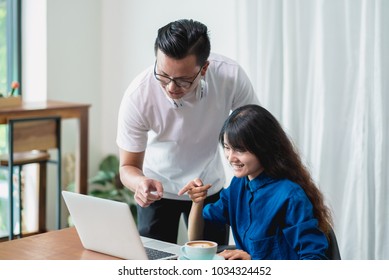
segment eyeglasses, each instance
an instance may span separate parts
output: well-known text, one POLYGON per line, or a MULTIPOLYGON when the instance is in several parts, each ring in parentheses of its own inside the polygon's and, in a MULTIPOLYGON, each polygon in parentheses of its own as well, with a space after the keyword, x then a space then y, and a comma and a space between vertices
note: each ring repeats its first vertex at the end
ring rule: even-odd
POLYGON ((190 88, 198 76, 201 71, 203 67, 200 68, 200 69, 193 80, 192 81, 184 80, 186 79, 174 78, 170 78, 169 76, 158 74, 156 73, 156 69, 157 61, 155 61, 154 70, 154 75, 157 80, 164 86, 166 86, 172 82, 174 82, 176 86, 181 88, 188 89, 190 88))

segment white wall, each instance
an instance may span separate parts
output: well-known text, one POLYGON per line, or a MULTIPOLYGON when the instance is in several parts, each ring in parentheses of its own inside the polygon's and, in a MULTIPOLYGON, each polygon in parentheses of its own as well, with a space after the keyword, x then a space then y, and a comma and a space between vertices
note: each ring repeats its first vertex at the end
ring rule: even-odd
POLYGON ((23 101, 44 101, 47 97, 47 17, 46 0, 38 0, 34 1, 22 1, 22 38, 23 46, 22 51, 23 65, 22 69, 23 97, 23 101))

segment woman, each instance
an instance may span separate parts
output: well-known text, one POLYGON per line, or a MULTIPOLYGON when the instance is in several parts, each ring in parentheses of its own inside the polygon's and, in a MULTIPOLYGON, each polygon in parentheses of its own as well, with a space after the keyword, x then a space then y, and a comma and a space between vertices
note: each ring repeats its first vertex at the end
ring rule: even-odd
POLYGON ((331 229, 331 215, 329 209, 325 206, 323 196, 313 181, 307 169, 303 164, 298 153, 279 123, 267 110, 257 105, 246 105, 235 110, 225 122, 218 138, 223 147, 225 155, 233 169, 234 175, 229 187, 223 190, 218 201, 203 208, 203 202, 211 185, 206 185, 198 178, 188 183, 179 193, 181 195, 187 192, 192 200, 192 205, 189 223, 189 240, 202 239, 202 228, 205 219, 221 225, 230 224, 237 249, 224 251, 219 254, 228 259, 326 259, 325 253, 328 247, 328 243, 326 235, 331 229))

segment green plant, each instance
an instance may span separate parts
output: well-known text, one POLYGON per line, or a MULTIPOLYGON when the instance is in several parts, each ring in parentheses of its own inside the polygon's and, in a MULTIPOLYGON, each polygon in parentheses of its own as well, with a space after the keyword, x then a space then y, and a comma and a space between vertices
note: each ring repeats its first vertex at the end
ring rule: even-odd
MULTIPOLYGON (((127 203, 130 207, 130 208, 136 222, 137 213, 136 204, 134 198, 133 193, 122 184, 119 175, 119 158, 115 155, 108 155, 103 159, 99 165, 99 169, 98 173, 94 176, 88 179, 89 187, 89 194, 93 196, 127 203)), ((75 185, 73 183, 68 186, 68 190, 73 191, 75 190, 75 185)))

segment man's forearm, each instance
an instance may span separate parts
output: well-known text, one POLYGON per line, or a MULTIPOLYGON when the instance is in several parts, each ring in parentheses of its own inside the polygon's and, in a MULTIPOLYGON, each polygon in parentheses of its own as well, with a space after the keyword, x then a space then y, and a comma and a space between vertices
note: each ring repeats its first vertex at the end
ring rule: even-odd
POLYGON ((138 168, 130 166, 123 166, 121 167, 120 168, 120 178, 123 185, 132 191, 135 192, 138 186, 140 181, 145 178, 145 176, 142 171, 138 168))

